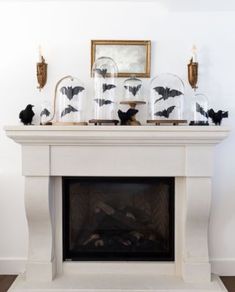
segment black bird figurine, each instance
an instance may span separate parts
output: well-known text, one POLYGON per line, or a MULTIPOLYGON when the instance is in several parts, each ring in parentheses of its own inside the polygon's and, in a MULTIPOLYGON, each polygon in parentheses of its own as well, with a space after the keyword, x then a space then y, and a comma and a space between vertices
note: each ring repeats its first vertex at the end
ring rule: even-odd
POLYGON ((140 122, 136 121, 135 116, 138 112, 138 110, 131 108, 126 111, 128 112, 124 112, 120 110, 118 110, 118 114, 119 118, 121 121, 121 125, 138 125, 136 124, 140 122))
POLYGON ((211 110, 208 110, 208 115, 212 120, 212 122, 216 125, 221 125, 222 119, 224 118, 228 118, 228 111, 224 111, 220 110, 217 112, 216 113, 213 109, 209 109, 211 110))
POLYGON ((28 104, 25 109, 20 112, 19 117, 19 118, 24 125, 31 125, 32 123, 33 117, 35 114, 32 109, 34 106, 30 104, 28 104))

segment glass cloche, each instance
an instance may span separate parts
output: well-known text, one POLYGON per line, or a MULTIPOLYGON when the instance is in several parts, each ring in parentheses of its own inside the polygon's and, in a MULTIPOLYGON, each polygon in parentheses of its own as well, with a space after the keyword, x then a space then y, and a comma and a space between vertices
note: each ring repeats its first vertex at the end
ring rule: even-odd
POLYGON ((143 86, 142 81, 134 76, 132 76, 132 77, 125 80, 123 85, 124 91, 124 100, 129 101, 139 101, 143 100, 142 89, 143 86))
POLYGON ((52 114, 51 105, 49 101, 45 100, 41 105, 40 118, 40 125, 45 125, 49 123, 50 122, 52 118, 52 114))
POLYGON ((191 108, 192 120, 190 123, 190 125, 209 125, 208 120, 208 101, 207 97, 203 94, 196 93, 194 96, 191 103, 191 108))
POLYGON ((56 86, 55 92, 54 111, 54 119, 53 124, 72 125, 82 125, 86 124, 85 119, 85 101, 86 103, 85 94, 86 91, 84 85, 80 80, 75 77, 71 76, 66 76, 59 80, 56 86))
POLYGON ((149 109, 149 117, 150 121, 159 120, 163 120, 176 121, 183 120, 184 102, 184 84, 182 80, 176 75, 168 73, 166 73, 157 76, 151 80, 150 86, 149 109))
POLYGON ((118 69, 116 64, 112 58, 106 57, 100 57, 94 62, 92 70, 92 76, 94 79, 94 86, 93 107, 92 120, 89 122, 101 121, 106 122, 113 121, 117 121, 117 108, 118 104, 117 89, 117 83, 118 69))

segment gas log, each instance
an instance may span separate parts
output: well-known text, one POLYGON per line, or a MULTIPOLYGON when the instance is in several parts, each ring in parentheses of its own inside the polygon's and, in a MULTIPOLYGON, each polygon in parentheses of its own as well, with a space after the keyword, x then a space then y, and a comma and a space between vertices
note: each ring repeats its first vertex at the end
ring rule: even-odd
MULTIPOLYGON (((149 233, 149 228, 146 228, 146 225, 142 224, 138 217, 138 213, 142 219, 148 217, 142 211, 134 208, 127 208, 120 210, 114 208, 106 203, 99 201, 95 209, 96 223, 91 230, 87 231, 82 237, 82 243, 80 239, 80 241, 84 247, 95 248, 101 248, 109 246, 117 247, 122 248, 136 247, 149 248, 154 245, 154 241, 158 241, 157 238, 159 238, 160 243, 160 235, 153 231, 149 233)), ((149 222, 148 225, 152 225, 149 222)))

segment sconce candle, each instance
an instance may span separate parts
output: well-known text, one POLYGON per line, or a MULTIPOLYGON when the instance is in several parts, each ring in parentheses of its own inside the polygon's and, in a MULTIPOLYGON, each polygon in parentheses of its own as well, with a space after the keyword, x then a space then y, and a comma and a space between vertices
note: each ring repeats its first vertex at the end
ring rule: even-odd
POLYGON ((195 64, 197 61, 197 49, 195 45, 193 45, 192 52, 192 60, 195 64))
POLYGON ((39 46, 38 50, 39 48, 39 62, 43 61, 42 60, 42 49, 40 45, 39 46))

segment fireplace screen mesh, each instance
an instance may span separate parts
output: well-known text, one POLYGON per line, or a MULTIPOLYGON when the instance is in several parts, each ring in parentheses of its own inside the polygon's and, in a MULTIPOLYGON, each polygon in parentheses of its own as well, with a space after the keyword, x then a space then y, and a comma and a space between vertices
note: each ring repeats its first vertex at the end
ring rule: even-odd
POLYGON ((152 261, 157 260, 174 261, 174 178, 103 178, 63 178, 63 251, 64 260, 105 260, 147 260, 152 261))

